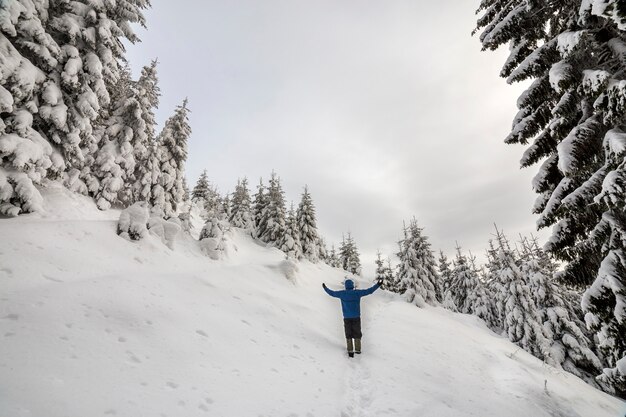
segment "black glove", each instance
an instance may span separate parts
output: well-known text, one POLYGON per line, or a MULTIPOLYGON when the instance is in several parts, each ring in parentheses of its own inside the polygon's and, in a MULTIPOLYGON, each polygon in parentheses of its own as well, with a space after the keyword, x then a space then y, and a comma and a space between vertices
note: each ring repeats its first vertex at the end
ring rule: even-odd
POLYGON ((327 288, 325 284, 326 283, 322 283, 322 287, 325 288, 327 288))
POLYGON ((383 285, 384 280, 382 279, 378 279, 377 282, 378 285, 381 286, 383 285))

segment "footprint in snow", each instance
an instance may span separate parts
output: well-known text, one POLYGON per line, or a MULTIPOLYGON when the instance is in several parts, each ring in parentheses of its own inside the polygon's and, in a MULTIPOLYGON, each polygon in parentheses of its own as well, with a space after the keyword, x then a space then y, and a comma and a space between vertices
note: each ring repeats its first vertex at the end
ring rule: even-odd
POLYGON ((208 334, 202 330, 196 330, 196 333, 204 337, 208 337, 208 334))
POLYGON ((176 383, 171 381, 169 381, 165 384, 169 387, 173 389, 176 389, 180 386, 176 383))

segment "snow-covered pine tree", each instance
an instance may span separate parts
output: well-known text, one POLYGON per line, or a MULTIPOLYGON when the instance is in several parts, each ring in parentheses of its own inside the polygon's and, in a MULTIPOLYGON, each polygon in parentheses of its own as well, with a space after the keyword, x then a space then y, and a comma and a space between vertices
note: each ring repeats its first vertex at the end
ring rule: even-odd
POLYGON ((111 114, 106 120, 105 125, 96 134, 99 138, 98 148, 94 156, 95 159, 90 171, 97 181, 98 187, 94 194, 97 206, 102 210, 108 209, 112 204, 119 203, 127 204, 132 200, 131 191, 136 164, 135 157, 135 149, 138 143, 145 144, 149 140, 141 104, 138 99, 134 84, 131 79, 130 69, 125 67, 120 74, 109 110, 111 114))
POLYGON ((451 281, 450 282, 452 271, 450 268, 451 264, 445 254, 440 249, 440 256, 438 260, 438 265, 439 275, 441 279, 441 288, 444 293, 449 289, 451 281))
POLYGON ((525 239, 521 241, 522 249, 521 269, 527 281, 540 318, 547 341, 549 345, 546 349, 552 363, 584 379, 593 385, 597 384, 594 377, 601 372, 602 366, 600 359, 594 354, 592 341, 587 335, 584 322, 578 317, 578 313, 570 298, 575 298, 575 302, 579 302, 580 296, 564 288, 554 281, 553 277, 556 270, 556 266, 543 250, 539 248, 536 242, 525 239))
POLYGON ((393 282, 393 273, 391 270, 390 261, 388 257, 387 260, 388 266, 382 258, 382 253, 378 250, 377 253, 377 257, 375 261, 376 266, 375 275, 375 280, 382 282, 381 289, 386 290, 390 290, 392 286, 393 282))
POLYGON ((407 301, 421 307, 425 306, 427 303, 433 305, 437 304, 437 287, 439 279, 436 267, 436 262, 430 247, 427 237, 423 235, 423 229, 419 227, 416 220, 412 219, 408 227, 404 227, 404 237, 399 243, 399 251, 397 255, 400 260, 397 277, 399 293, 403 294, 407 301))
POLYGON ((58 64, 52 77, 59 77, 64 93, 63 100, 68 107, 67 116, 64 127, 58 128, 54 123, 49 126, 48 133, 54 142, 59 144, 65 157, 68 170, 65 178, 67 183, 73 190, 97 194, 99 188, 98 173, 92 170, 96 153, 100 147, 110 145, 107 142, 100 144, 96 133, 101 117, 110 103, 110 90, 119 80, 121 63, 124 58, 125 49, 122 40, 126 39, 134 43, 138 40, 129 23, 137 22, 143 25, 144 19, 141 10, 149 5, 148 0, 122 0, 115 2, 87 2, 75 0, 66 0, 58 2, 50 2, 48 30, 61 48, 58 64))
POLYGON ((327 264, 332 267, 337 268, 341 268, 341 263, 337 254, 334 244, 332 244, 331 247, 327 260, 327 264))
POLYGON ((488 288, 481 280, 473 259, 467 257, 461 253, 461 249, 457 244, 457 253, 453 269, 449 272, 450 276, 448 286, 444 296, 444 306, 449 309, 463 313, 476 315, 485 321, 487 325, 494 329, 498 330, 497 316, 495 306, 488 288))
POLYGON ((394 292, 398 292, 395 286, 396 274, 395 276, 394 269, 392 266, 391 260, 388 256, 386 259, 385 272, 386 277, 383 284, 382 289, 394 292))
POLYGON ((375 280, 378 281, 382 281, 386 278, 385 271, 384 262, 380 250, 377 250, 376 255, 375 266, 376 264, 375 275, 375 280))
POLYGON ((267 197, 267 205, 264 211, 262 224, 265 224, 265 229, 260 239, 265 242, 276 246, 282 239, 285 229, 286 213, 284 195, 280 181, 276 173, 272 172, 269 182, 267 197))
POLYGON ((624 185, 626 170, 624 162, 626 135, 623 130, 626 120, 626 61, 623 54, 626 49, 626 30, 623 5, 618 0, 557 1, 543 2, 483 0, 479 8, 484 14, 478 19, 477 30, 482 30, 480 39, 485 49, 494 49, 509 42, 510 55, 500 74, 511 82, 535 79, 518 100, 519 112, 514 121, 512 131, 504 142, 529 144, 521 160, 523 168, 543 161, 533 182, 533 188, 539 195, 533 211, 539 215, 538 227, 554 226, 552 236, 545 246, 547 251, 566 263, 557 276, 564 282, 589 288, 582 301, 588 327, 594 330, 600 340, 600 347, 610 363, 602 377, 622 395, 626 395, 626 317, 626 249, 626 189, 624 185))
POLYGON ((254 227, 254 223, 251 210, 251 199, 248 187, 248 181, 245 177, 241 180, 238 180, 231 202, 231 205, 229 221, 232 226, 252 231, 254 227))
POLYGON ((34 184, 41 184, 45 178, 58 176, 66 167, 64 160, 50 137, 39 131, 38 125, 46 124, 45 120, 37 120, 45 113, 48 120, 62 127, 67 117, 67 107, 63 102, 60 84, 48 79, 51 67, 57 66, 61 50, 46 30, 47 22, 47 7, 38 7, 32 2, 5 1, 0 3, 0 14, 4 17, 0 24, 0 47, 2 51, 2 70, 0 74, 0 111, 2 115, 0 122, 0 213, 15 216, 21 213, 41 210, 43 199, 34 184))
POLYGON ((188 116, 189 110, 187 106, 189 100, 185 99, 182 104, 176 108, 174 115, 169 118, 166 122, 163 129, 158 138, 158 142, 160 166, 159 182, 163 190, 162 197, 158 201, 154 201, 154 205, 163 211, 164 217, 171 217, 175 215, 180 204, 183 200, 183 196, 184 192, 183 188, 184 166, 187 156, 187 142, 191 134, 191 130, 188 120, 188 116))
POLYGON ((146 136, 137 138, 134 149, 135 171, 133 175, 132 194, 132 202, 143 201, 151 201, 151 192, 154 185, 154 181, 158 180, 158 173, 159 165, 155 151, 155 147, 156 135, 155 130, 156 124, 154 111, 158 108, 160 93, 156 68, 158 63, 155 59, 148 65, 143 67, 139 79, 135 84, 135 93, 141 109, 141 116, 144 120, 146 136))
POLYGON ((339 263, 339 267, 353 274, 361 276, 361 269, 360 256, 355 242, 349 231, 347 237, 343 236, 342 244, 340 245, 338 257, 339 263))
POLYGON ((221 215, 227 222, 231 215, 231 195, 228 191, 222 199, 221 211, 221 215))
POLYGON ((319 257, 319 236, 317 228, 315 210, 312 199, 307 186, 305 186, 297 212, 296 216, 297 220, 302 248, 303 256, 313 262, 317 262, 319 257))
POLYGON ((192 201, 196 202, 200 201, 204 204, 207 200, 209 196, 210 188, 210 184, 208 178, 207 170, 205 169, 201 174, 198 179, 192 191, 192 201))
POLYGON ((183 194, 183 198, 182 201, 185 202, 189 202, 191 198, 191 195, 186 178, 187 177, 183 176, 182 181, 183 194))
POLYGON ((527 278, 520 267, 519 262, 504 235, 498 232, 498 244, 495 256, 495 264, 490 267, 490 279, 498 282, 499 286, 491 287, 501 292, 492 294, 497 304, 497 310, 503 333, 507 335, 510 341, 540 359, 545 360, 550 363, 550 342, 545 336, 541 318, 533 298, 527 278))
POLYGON ((278 242, 277 247, 285 253, 288 259, 297 260, 301 259, 303 256, 302 248, 299 235, 300 233, 297 217, 292 204, 287 216, 284 233, 283 233, 280 241, 278 242))
POLYGON ((328 253, 328 248, 325 240, 321 235, 318 240, 318 250, 319 260, 324 263, 327 263, 328 253))
POLYGON ((216 212, 211 212, 199 236, 203 250, 213 259, 221 259, 224 255, 227 248, 226 241, 231 228, 226 220, 220 219, 216 212))
POLYGON ((117 82, 124 50, 122 38, 134 43, 138 38, 132 33, 131 24, 137 22, 144 24, 141 10, 147 6, 147 1, 126 1, 83 4, 77 1, 39 2, 10 0, 1 2, 0 6, 3 59, 0 80, 0 109, 2 116, 0 127, 0 212, 10 215, 39 210, 43 201, 34 184, 42 184, 45 178, 55 179, 67 170, 66 180, 80 192, 95 191, 97 186, 90 169, 97 146, 94 128, 110 101, 109 89, 117 82))
POLYGON ((269 201, 269 200, 262 178, 260 178, 259 183, 257 187, 257 191, 254 196, 254 203, 252 211, 252 215, 254 224, 254 236, 260 239, 261 236, 265 234, 266 228, 266 215, 265 215, 269 201))

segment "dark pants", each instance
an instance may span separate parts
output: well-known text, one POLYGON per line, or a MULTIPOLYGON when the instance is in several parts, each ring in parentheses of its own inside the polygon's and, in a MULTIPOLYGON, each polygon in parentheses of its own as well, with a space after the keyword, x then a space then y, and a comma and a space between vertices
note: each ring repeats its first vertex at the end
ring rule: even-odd
POLYGON ((353 352, 360 353, 361 351, 361 339, 362 335, 361 328, 361 323, 360 318, 345 318, 344 321, 344 325, 345 333, 347 344, 347 349, 351 357, 353 354, 353 352))
POLYGON ((344 318, 344 326, 346 339, 362 339, 361 324, 361 318, 344 318))

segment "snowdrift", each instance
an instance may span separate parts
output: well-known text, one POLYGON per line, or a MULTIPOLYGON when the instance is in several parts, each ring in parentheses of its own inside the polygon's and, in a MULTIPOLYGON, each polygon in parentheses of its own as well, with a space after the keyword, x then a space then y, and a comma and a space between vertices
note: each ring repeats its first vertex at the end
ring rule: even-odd
MULTIPOLYGON (((549 367, 487 329, 477 318, 430 307, 419 309, 402 301, 398 296, 379 291, 363 300, 363 355, 350 360, 345 353, 340 305, 321 290, 321 282, 338 289, 344 272, 304 261, 295 266, 284 263, 283 253, 259 244, 235 229, 230 256, 217 262, 206 257, 195 239, 180 233, 173 251, 153 234, 135 243, 115 235, 119 211, 99 212, 91 201, 56 187, 45 192, 46 214, 33 214, 0 221, 0 416, 71 417, 108 416, 288 416, 293 417, 422 416, 579 416, 583 417, 624 416, 626 404, 585 384, 577 377, 549 367)), ((370 286, 364 279, 358 285, 370 286)))

